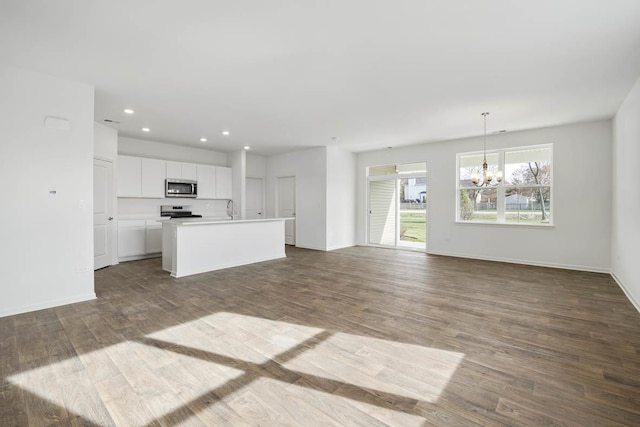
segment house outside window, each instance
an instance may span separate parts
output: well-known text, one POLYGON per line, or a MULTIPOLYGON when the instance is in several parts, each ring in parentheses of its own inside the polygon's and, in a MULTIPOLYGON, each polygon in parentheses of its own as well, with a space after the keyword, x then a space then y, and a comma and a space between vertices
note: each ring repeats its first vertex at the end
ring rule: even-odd
POLYGON ((475 172, 482 175, 483 152, 463 153, 457 154, 457 168, 458 172, 456 192, 457 214, 456 221, 461 222, 547 226, 552 225, 552 144, 531 146, 487 151, 486 156, 488 168, 495 176, 497 171, 503 171, 503 181, 495 185, 476 187, 471 180, 471 175, 475 172))

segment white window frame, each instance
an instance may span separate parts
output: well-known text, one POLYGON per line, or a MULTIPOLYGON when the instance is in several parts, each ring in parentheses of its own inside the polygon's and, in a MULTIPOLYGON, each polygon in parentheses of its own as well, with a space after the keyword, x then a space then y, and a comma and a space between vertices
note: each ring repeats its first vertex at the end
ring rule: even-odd
POLYGON ((505 171, 505 154, 509 152, 546 148, 550 149, 551 177, 551 182, 549 185, 535 184, 511 185, 505 186, 506 177, 497 185, 488 188, 496 188, 496 207, 497 217, 496 221, 468 220, 464 220, 460 219, 460 191, 480 188, 475 186, 460 186, 460 158, 465 156, 476 155, 482 155, 484 151, 465 152, 456 154, 456 191, 455 222, 461 224, 473 224, 526 227, 554 227, 555 216, 553 210, 555 205, 553 200, 555 192, 553 188, 554 176, 553 143, 543 144, 533 145, 495 149, 486 151, 487 156, 493 154, 498 154, 498 170, 505 171), (546 223, 505 222, 505 194, 506 188, 547 188, 548 186, 550 193, 549 204, 550 221, 546 223))

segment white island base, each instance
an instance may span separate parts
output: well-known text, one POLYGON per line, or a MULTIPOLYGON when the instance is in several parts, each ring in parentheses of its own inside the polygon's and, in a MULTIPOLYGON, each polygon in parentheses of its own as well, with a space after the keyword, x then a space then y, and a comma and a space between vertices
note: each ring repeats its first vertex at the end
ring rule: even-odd
POLYGON ((170 272, 172 276, 177 278, 216 270, 286 257, 284 237, 285 218, 233 220, 211 220, 190 218, 190 219, 175 219, 163 221, 162 260, 163 269, 170 272))

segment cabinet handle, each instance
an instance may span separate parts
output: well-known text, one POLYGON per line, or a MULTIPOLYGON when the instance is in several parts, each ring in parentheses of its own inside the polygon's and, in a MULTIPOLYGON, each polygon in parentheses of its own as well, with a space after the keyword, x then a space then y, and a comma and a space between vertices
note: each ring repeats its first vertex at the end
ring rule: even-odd
POLYGON ((112 217, 109 217, 108 220, 111 221, 115 218, 112 217))

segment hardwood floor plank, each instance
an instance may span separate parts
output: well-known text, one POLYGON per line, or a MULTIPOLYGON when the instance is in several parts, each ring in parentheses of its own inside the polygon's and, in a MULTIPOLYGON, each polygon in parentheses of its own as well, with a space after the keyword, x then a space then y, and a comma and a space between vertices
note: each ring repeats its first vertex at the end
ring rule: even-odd
POLYGON ((0 403, 1 407, 0 414, 0 425, 9 427, 12 426, 25 426, 29 424, 27 411, 23 394, 23 390, 19 387, 12 384, 7 384, 0 387, 0 403))
POLYGON ((240 425, 365 425, 369 426, 516 425, 640 425, 640 316, 609 275, 429 255, 367 247, 352 247, 328 253, 287 247, 288 258, 175 279, 162 270, 160 258, 123 263, 94 272, 98 299, 0 319, 0 425, 240 425))

